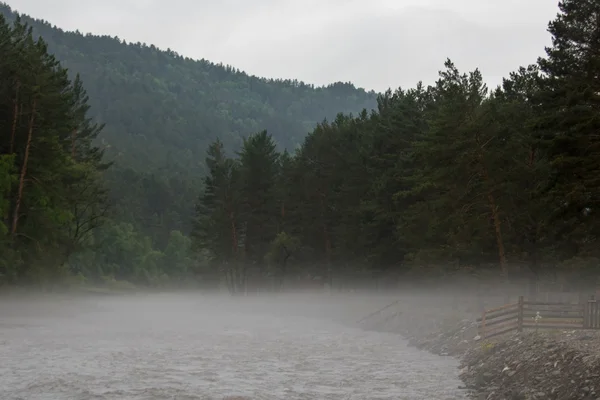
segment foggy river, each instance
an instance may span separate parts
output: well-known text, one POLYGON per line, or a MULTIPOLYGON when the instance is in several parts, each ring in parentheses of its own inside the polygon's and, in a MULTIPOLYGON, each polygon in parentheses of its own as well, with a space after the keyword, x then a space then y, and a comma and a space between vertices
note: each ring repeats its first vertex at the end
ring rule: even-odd
POLYGON ((457 362, 450 358, 442 358, 411 348, 397 335, 365 331, 343 324, 382 305, 331 299, 326 303, 313 297, 248 300, 196 295, 139 295, 132 297, 47 298, 32 300, 0 299, 0 400, 75 399, 222 399, 227 396, 246 396, 251 399, 425 399, 465 399, 457 375, 457 362))

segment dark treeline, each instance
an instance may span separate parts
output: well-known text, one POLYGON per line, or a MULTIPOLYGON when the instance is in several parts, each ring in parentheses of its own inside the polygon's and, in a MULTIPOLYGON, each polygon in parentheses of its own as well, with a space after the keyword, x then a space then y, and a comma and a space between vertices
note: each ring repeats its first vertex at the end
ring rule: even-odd
POLYGON ((45 42, 33 40, 30 29, 18 22, 11 28, 0 16, 0 115, 1 136, 0 145, 0 242, 0 277, 3 281, 34 280, 42 281, 70 275, 66 265, 68 259, 88 243, 92 230, 100 225, 107 210, 106 194, 100 174, 108 165, 102 162, 103 152, 91 144, 102 127, 91 122, 87 115, 87 96, 78 77, 72 82, 53 56, 48 54, 45 42))
MULTIPOLYGON (((47 22, 20 15, 20 22, 31 27, 33 41, 41 37, 47 48, 67 71, 68 78, 73 81, 79 75, 89 97, 89 117, 104 127, 92 143, 104 151, 104 160, 113 164, 103 173, 111 214, 101 228, 95 231, 94 248, 70 258, 70 268, 88 277, 113 276, 140 284, 159 284, 171 277, 190 274, 191 262, 187 255, 195 202, 202 188, 201 179, 206 174, 203 157, 212 140, 218 137, 230 151, 237 149, 248 134, 267 128, 278 143, 279 149, 297 147, 316 123, 325 117, 332 118, 339 112, 354 112, 375 107, 376 94, 341 82, 321 87, 293 80, 274 80, 251 76, 232 67, 184 57, 171 50, 164 51, 146 43, 128 43, 119 38, 65 31, 47 22)), ((0 3, 0 13, 10 26, 19 16, 8 5, 0 3)))
POLYGON ((330 281, 333 276, 368 271, 377 274, 412 272, 438 274, 458 269, 496 269, 498 278, 535 277, 565 268, 587 278, 597 275, 599 265, 598 220, 600 145, 600 29, 595 19, 600 12, 600 1, 562 1, 560 15, 548 26, 554 42, 537 64, 517 69, 495 90, 487 90, 479 70, 463 74, 448 60, 435 85, 385 93, 379 97, 377 110, 353 116, 340 114, 334 121, 319 124, 293 156, 277 152, 273 139, 264 131, 248 138, 235 159, 226 156, 223 144, 218 140, 210 147, 206 161, 209 171, 203 195, 198 202, 193 241, 227 277, 231 291, 243 291, 251 278, 318 275, 330 281))
POLYGON ((19 19, 10 24, 0 16, 0 158, 0 284, 80 284, 87 281, 97 284, 112 283, 116 280, 153 285, 170 279, 166 265, 173 279, 180 280, 189 277, 192 260, 189 253, 190 239, 178 231, 171 231, 163 251, 156 251, 150 238, 136 231, 133 225, 118 219, 119 215, 107 186, 106 173, 112 166, 104 156, 104 150, 97 145, 104 126, 93 122, 89 115, 88 97, 78 74, 71 80, 68 73, 48 51, 44 39, 35 39, 31 29, 19 19))
POLYGON ((47 24, 37 25, 71 67, 67 70, 20 18, 0 21, 0 133, 0 283, 90 282, 96 284, 127 282, 142 285, 226 283, 233 293, 258 287, 276 289, 287 279, 318 277, 330 283, 335 276, 385 276, 411 274, 438 276, 458 270, 493 271, 499 277, 536 277, 558 271, 573 271, 593 284, 598 272, 599 122, 600 29, 593 18, 600 13, 600 1, 569 1, 560 3, 561 11, 549 27, 554 43, 536 64, 516 69, 499 88, 488 91, 478 70, 461 74, 449 59, 435 85, 389 91, 377 97, 376 110, 351 114, 348 109, 369 101, 369 94, 348 85, 317 88, 295 82, 258 80, 232 69, 192 61, 145 46, 127 45, 118 40, 56 31, 47 24), (336 118, 319 123, 292 152, 285 151, 285 127, 298 123, 294 135, 309 122, 332 94, 345 99, 336 118), (173 68, 204 86, 200 95, 168 85, 173 68), (97 55, 107 61, 85 64, 83 49, 88 40, 102 42, 107 48, 97 55), (287 95, 291 100, 281 109, 270 106, 287 95), (268 91, 262 94, 247 90, 248 83, 268 91), (151 69, 142 74, 131 68, 142 64, 151 69), (245 118, 232 116, 231 111, 251 113, 245 118), (258 133, 245 138, 243 126, 258 133), (103 82, 116 92, 108 97, 103 82), (251 99, 231 97, 252 92, 251 99), (124 61, 134 53, 139 63, 124 61), (208 146, 206 164, 199 162, 208 146), (88 97, 82 85, 93 87, 88 97), (203 131, 192 135, 191 125, 203 131))

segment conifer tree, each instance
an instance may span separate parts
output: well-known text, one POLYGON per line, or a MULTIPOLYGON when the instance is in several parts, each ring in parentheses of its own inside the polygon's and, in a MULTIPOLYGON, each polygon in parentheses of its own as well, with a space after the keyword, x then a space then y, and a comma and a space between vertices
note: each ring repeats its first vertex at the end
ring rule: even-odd
POLYGON ((600 119, 597 114, 600 103, 600 25, 597 20, 600 13, 600 2, 593 0, 564 0, 559 3, 560 12, 548 29, 552 36, 552 46, 546 49, 546 56, 537 61, 543 74, 537 99, 542 106, 542 112, 536 128, 547 142, 550 160, 553 168, 552 176, 553 184, 551 192, 555 199, 555 206, 550 212, 559 230, 557 239, 563 242, 562 249, 565 256, 573 256, 582 251, 597 254, 596 239, 599 233, 600 186, 600 119))

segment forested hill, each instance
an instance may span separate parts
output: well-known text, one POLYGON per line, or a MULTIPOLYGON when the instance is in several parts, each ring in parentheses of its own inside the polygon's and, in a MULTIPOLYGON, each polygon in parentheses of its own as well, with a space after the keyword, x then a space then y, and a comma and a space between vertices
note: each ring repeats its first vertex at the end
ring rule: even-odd
MULTIPOLYGON (((376 93, 355 88, 351 83, 336 83, 322 88, 292 80, 277 80, 254 77, 228 66, 218 65, 205 60, 198 61, 183 57, 170 50, 163 51, 152 45, 127 43, 115 37, 67 32, 47 22, 21 15, 21 22, 33 28, 33 38, 41 37, 72 79, 79 74, 89 97, 90 117, 106 125, 96 140, 105 152, 105 160, 115 162, 105 175, 110 189, 113 220, 132 224, 134 230, 149 238, 157 249, 166 246, 171 231, 189 232, 194 203, 201 189, 200 180, 205 173, 204 157, 209 144, 218 137, 232 154, 240 148, 244 137, 266 129, 274 138, 279 148, 292 150, 300 145, 306 136, 320 121, 333 119, 338 112, 355 113, 376 107, 376 93)), ((18 15, 8 5, 0 3, 0 11, 10 24, 18 15)))
MULTIPOLYGON (((111 146, 107 156, 118 154, 118 165, 147 170, 177 170, 195 174, 203 167, 202 157, 211 141, 218 137, 230 149, 240 148, 244 136, 265 129, 272 135, 280 147, 292 149, 300 145, 307 133, 325 118, 332 120, 338 112, 358 112, 375 107, 376 94, 355 88, 351 83, 337 83, 324 87, 317 87, 293 80, 277 80, 256 78, 229 66, 218 65, 205 60, 191 60, 169 50, 163 51, 152 45, 128 43, 115 37, 67 32, 47 22, 21 15, 22 21, 33 27, 34 37, 41 36, 48 45, 48 49, 71 74, 79 73, 90 98, 91 114, 97 121, 107 124, 101 135, 104 144, 111 146)), ((9 22, 16 17, 8 5, 0 5, 0 9, 9 22)))
POLYGON ((70 34, 27 19, 9 25, 0 14, 0 188, 0 283, 56 281, 74 276, 94 282, 126 281, 142 285, 227 282, 233 294, 253 287, 271 290, 290 279, 348 277, 389 277, 410 272, 432 276, 454 272, 458 267, 477 272, 491 266, 494 277, 515 277, 527 270, 533 278, 565 270, 592 285, 600 275, 600 120, 597 113, 600 102, 600 27, 589 18, 600 14, 599 1, 564 0, 556 19, 548 25, 553 44, 535 64, 518 67, 494 90, 487 89, 480 71, 461 72, 448 59, 435 85, 389 91, 376 98, 376 111, 347 114, 373 104, 374 95, 343 84, 321 89, 295 83, 263 80, 205 62, 196 62, 140 45, 127 45, 115 39, 70 34), (49 43, 37 39, 22 22, 29 22, 49 43), (303 136, 310 126, 324 117, 330 117, 303 136), (294 153, 282 151, 282 145, 299 147, 294 153), (107 125, 102 131, 91 116, 107 125), (107 174, 104 162, 115 159, 107 174), (105 201, 107 185, 113 201, 105 201))
POLYGON ((418 84, 412 89, 386 93, 379 98, 377 112, 341 117, 317 127, 293 156, 278 154, 269 136, 259 133, 246 142, 238 157, 231 159, 223 156, 224 146, 217 142, 211 147, 204 195, 199 200, 193 237, 196 247, 208 251, 214 264, 226 269, 231 291, 243 291, 248 283, 270 275, 282 280, 291 274, 313 273, 330 279, 355 273, 396 274, 411 272, 438 277, 460 268, 480 273, 486 268, 495 277, 522 278, 527 270, 531 279, 547 275, 556 279, 558 271, 573 273, 579 284, 595 284, 600 276, 600 120, 597 116, 600 102, 600 28, 595 20, 600 13, 600 1, 566 0, 559 4, 560 14, 548 25, 553 44, 536 64, 520 67, 504 79, 502 86, 489 91, 479 70, 461 73, 449 59, 433 86, 418 84))

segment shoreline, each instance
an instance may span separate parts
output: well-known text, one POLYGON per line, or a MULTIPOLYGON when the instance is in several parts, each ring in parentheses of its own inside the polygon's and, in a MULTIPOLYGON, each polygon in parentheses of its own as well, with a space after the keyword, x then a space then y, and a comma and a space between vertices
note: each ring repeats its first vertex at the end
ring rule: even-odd
POLYGON ((600 400, 600 330, 573 330, 567 329, 514 332, 486 340, 478 336, 475 318, 459 318, 452 321, 443 321, 415 324, 417 316, 400 313, 382 324, 373 323, 363 326, 364 329, 396 333, 406 339, 409 346, 441 356, 451 356, 459 361, 459 378, 463 383, 468 397, 478 400, 528 400, 545 399, 568 400, 600 400))

